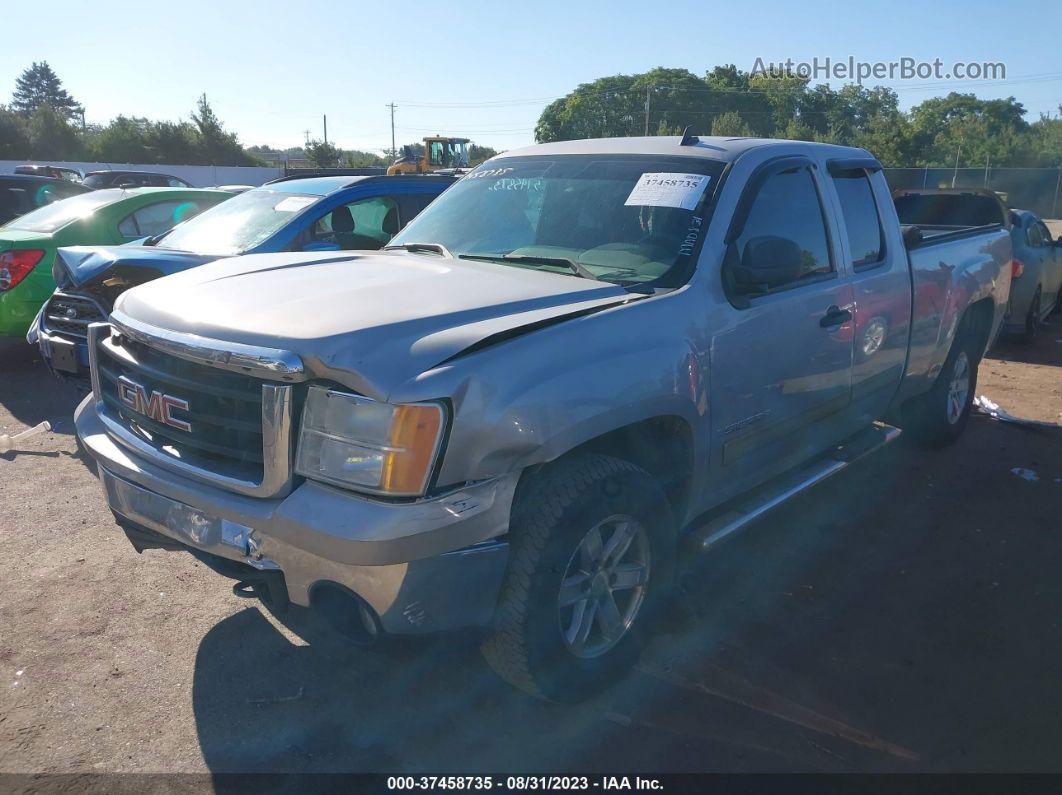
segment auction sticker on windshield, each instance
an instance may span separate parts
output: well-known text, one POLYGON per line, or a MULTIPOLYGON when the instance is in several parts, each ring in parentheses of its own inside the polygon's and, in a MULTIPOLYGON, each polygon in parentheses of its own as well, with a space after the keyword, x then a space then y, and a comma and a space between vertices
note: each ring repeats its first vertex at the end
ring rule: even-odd
POLYGON ((710 181, 710 177, 706 175, 678 173, 643 173, 625 201, 625 206, 669 207, 693 210, 710 181))
POLYGON ((299 196, 291 196, 285 198, 275 205, 273 209, 278 212, 296 212, 312 204, 317 200, 315 197, 299 196))

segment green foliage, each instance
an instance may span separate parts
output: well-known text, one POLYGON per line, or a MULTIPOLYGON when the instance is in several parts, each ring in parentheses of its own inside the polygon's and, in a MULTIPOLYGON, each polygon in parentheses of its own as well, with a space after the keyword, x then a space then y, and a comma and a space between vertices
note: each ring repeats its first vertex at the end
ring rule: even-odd
POLYGON ((197 111, 190 114, 198 132, 198 143, 197 147, 200 157, 206 164, 223 165, 255 165, 257 161, 243 150, 235 133, 228 133, 210 106, 204 93, 197 102, 197 111))
POLYGON ((907 112, 900 111, 897 94, 889 88, 849 84, 835 90, 826 85, 810 86, 808 78, 753 76, 730 64, 715 67, 701 79, 686 70, 657 68, 643 74, 610 76, 577 86, 571 93, 549 104, 541 113, 535 132, 537 142, 644 134, 677 135, 689 124, 697 132, 729 136, 754 135, 866 147, 888 167, 921 166, 962 166, 1062 166, 1062 119, 1043 118, 1031 125, 1024 120, 1025 108, 1013 98, 983 101, 972 94, 955 93, 928 99, 907 112))
POLYGON ((83 130, 80 124, 81 108, 63 88, 60 79, 46 62, 35 63, 18 77, 11 108, 0 107, 0 159, 90 160, 115 163, 257 165, 259 161, 241 146, 235 134, 226 132, 204 95, 200 97, 190 121, 154 121, 141 117, 120 115, 105 126, 92 125, 83 130))
POLYGON ((310 140, 305 148, 306 156, 317 168, 329 168, 339 166, 340 151, 330 143, 318 140, 310 140))
POLYGON ((498 154, 496 150, 490 147, 482 146, 473 143, 469 145, 469 162, 472 167, 476 166, 498 154))
POLYGON ((749 136, 752 134, 750 128, 737 111, 728 111, 717 116, 712 123, 711 134, 715 136, 738 137, 749 136))
POLYGON ((16 86, 11 105, 12 110, 29 119, 40 106, 48 106, 65 118, 69 119, 81 114, 81 106, 62 87, 62 83, 46 60, 39 63, 35 62, 16 79, 16 86))
POLYGON ((62 112, 46 104, 42 104, 33 111, 28 120, 26 126, 28 135, 32 143, 31 154, 34 158, 45 159, 79 159, 81 151, 81 144, 79 132, 62 112))
POLYGON ((17 114, 4 106, 0 106, 0 159, 24 159, 30 157, 31 144, 24 120, 17 114))

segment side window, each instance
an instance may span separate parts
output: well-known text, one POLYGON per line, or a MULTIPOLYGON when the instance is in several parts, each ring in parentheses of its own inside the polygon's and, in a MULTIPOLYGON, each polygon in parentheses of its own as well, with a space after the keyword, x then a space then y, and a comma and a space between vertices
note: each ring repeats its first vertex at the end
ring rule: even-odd
POLYGON ((1041 232, 1044 246, 1051 246, 1055 240, 1046 226, 1042 221, 1038 221, 1037 225, 1041 232))
POLYGON ((392 197, 373 197, 338 207, 320 218, 314 225, 311 240, 333 242, 342 250, 376 250, 382 248, 401 228, 401 220, 397 203, 392 197))
POLYGON ((134 238, 152 236, 167 231, 177 224, 198 214, 201 209, 195 202, 180 201, 166 201, 140 208, 127 216, 121 221, 118 227, 120 234, 124 237, 134 238))
POLYGON ((864 170, 856 169, 832 176, 833 183, 837 191, 845 224, 852 263, 855 268, 877 264, 884 260, 884 234, 869 178, 864 170))
POLYGON ((166 177, 163 181, 165 185, 169 187, 182 188, 189 187, 189 185, 182 180, 176 178, 170 177, 166 177))
POLYGON ((1042 233, 1038 225, 1033 221, 1026 232, 1028 244, 1034 247, 1043 247, 1045 244, 1042 233))
POLYGON ((750 296, 778 291, 834 273, 820 198, 808 166, 798 166, 769 176, 763 183, 753 201, 740 236, 729 248, 724 266, 730 288, 740 294, 750 296))

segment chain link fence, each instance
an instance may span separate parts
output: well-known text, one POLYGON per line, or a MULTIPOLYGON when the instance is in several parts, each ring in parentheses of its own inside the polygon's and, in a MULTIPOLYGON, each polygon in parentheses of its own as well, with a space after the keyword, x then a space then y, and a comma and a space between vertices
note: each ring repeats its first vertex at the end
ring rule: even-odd
POLYGON ((1001 193, 1007 206, 1031 211, 1046 219, 1058 219, 1062 210, 1062 168, 885 168, 884 172, 891 189, 934 188, 987 188, 1001 193))

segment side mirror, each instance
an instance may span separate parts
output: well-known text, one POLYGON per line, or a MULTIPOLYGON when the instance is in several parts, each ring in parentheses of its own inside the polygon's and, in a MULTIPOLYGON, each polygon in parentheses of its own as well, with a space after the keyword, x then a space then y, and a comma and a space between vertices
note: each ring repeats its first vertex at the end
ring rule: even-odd
POLYGON ((802 254, 799 245, 790 239, 777 236, 759 236, 751 239, 746 243, 739 266, 734 267, 735 286, 744 294, 761 293, 797 280, 802 276, 802 254))
POLYGON ((1054 244, 1057 247, 1062 247, 1062 235, 1060 235, 1057 239, 1054 244))
POLYGON ((339 251, 340 247, 337 243, 329 241, 309 241, 301 247, 301 251, 339 251))

